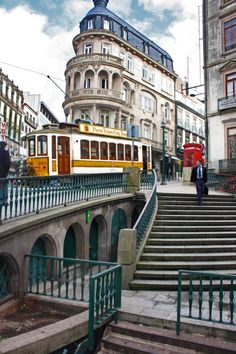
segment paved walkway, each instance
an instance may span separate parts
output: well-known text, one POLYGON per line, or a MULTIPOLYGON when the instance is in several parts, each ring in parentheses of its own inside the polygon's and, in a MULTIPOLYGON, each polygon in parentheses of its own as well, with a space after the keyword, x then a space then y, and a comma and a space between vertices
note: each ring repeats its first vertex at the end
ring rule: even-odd
MULTIPOLYGON (((122 298, 121 319, 126 320, 130 320, 137 323, 153 325, 160 325, 175 329, 175 323, 177 316, 177 292, 157 291, 144 291, 122 290, 122 298)), ((169 182, 165 185, 160 185, 160 181, 158 184, 157 191, 165 193, 175 193, 196 194, 196 190, 195 185, 185 184, 181 181, 172 181, 174 182, 169 182)), ((192 323, 207 326, 198 328, 198 333, 205 333, 206 327, 209 333, 216 334, 216 329, 227 328, 235 334, 233 334, 236 338, 236 326, 232 326, 209 322, 187 319, 183 325, 183 327, 188 328, 192 323)), ((229 323, 229 305, 230 301, 229 292, 224 292, 223 304, 223 320, 229 323)), ((214 291, 213 316, 214 321, 219 321, 219 291, 214 291)), ((209 318, 209 294, 204 291, 203 296, 202 310, 203 318, 209 318)), ((182 309, 181 313, 188 316, 189 306, 188 293, 184 292, 182 295, 182 309)), ((193 315, 198 317, 198 292, 194 292, 193 309, 193 315)), ((221 195, 226 193, 210 190, 208 195, 221 195)), ((234 311, 234 322, 236 317, 236 308, 234 311)))

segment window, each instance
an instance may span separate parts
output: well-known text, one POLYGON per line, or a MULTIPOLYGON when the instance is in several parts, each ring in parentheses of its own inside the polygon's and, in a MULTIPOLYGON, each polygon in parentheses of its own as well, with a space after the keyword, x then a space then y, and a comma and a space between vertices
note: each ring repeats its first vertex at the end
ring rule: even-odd
POLYGON ((102 43, 102 54, 110 54, 111 52, 111 45, 107 43, 102 43))
POLYGON ((191 143, 190 142, 190 137, 189 133, 186 132, 185 139, 185 144, 191 143))
POLYGON ((149 54, 149 46, 146 44, 144 44, 144 52, 145 54, 149 54))
POLYGON ((225 47, 225 51, 228 51, 236 48, 236 18, 233 19, 224 23, 224 33, 225 47))
POLYGON ((84 88, 89 89, 87 88, 91 88, 91 79, 90 78, 86 78, 84 81, 84 88))
POLYGON ((143 71, 142 75, 143 79, 151 83, 154 83, 154 72, 145 66, 143 67, 143 71))
POLYGON ((143 79, 147 80, 148 78, 148 71, 147 67, 143 67, 143 79))
POLYGON ((131 146, 129 145, 125 145, 125 160, 127 161, 131 161, 131 146))
POLYGON ((128 34, 127 30, 124 29, 123 32, 123 39, 127 41, 128 39, 128 34))
POLYGON ((103 126, 108 127, 109 127, 110 120, 109 111, 101 111, 100 121, 103 126))
POLYGON ((116 160, 116 144, 114 143, 109 143, 109 159, 112 160, 116 160))
POLYGON ((125 65, 125 53, 121 52, 120 53, 120 57, 123 61, 124 67, 125 65))
POLYGON ((87 29, 90 30, 88 29, 93 29, 93 21, 91 18, 89 21, 88 19, 88 24, 87 29))
POLYGON ((124 160, 124 145, 122 144, 118 144, 118 160, 124 160))
POLYGON ((28 145, 28 150, 29 156, 34 156, 35 154, 35 136, 33 136, 29 138, 28 145))
POLYGON ((84 54, 91 54, 92 52, 92 44, 84 44, 84 54))
POLYGON ((99 146, 98 142, 94 141, 91 141, 91 159, 99 159, 99 146))
POLYGON ((110 28, 110 21, 106 19, 105 19, 103 23, 103 28, 107 30, 111 29, 110 28))
POLYGON ((37 140, 37 145, 38 155, 47 155, 47 136, 45 136, 41 135, 43 136, 39 136, 37 140))
POLYGON ((156 113, 156 104, 157 104, 155 99, 151 94, 145 93, 141 95, 140 96, 140 108, 147 112, 156 113))
POLYGON ((56 159, 56 136, 52 136, 52 159, 56 159))
POLYGON ((123 99, 126 103, 128 100, 128 91, 127 87, 123 86, 123 99))
POLYGON ((128 55, 127 62, 127 69, 132 72, 133 70, 133 58, 129 56, 128 55))
POLYGON ((108 89, 108 79, 102 78, 101 81, 101 88, 104 89, 108 89))
POLYGON ((150 139, 150 126, 146 124, 144 126, 144 138, 149 139, 150 139))
POLYGON ((177 148, 182 148, 182 131, 178 131, 177 136, 177 148))
POLYGON ((122 130, 126 130, 127 128, 127 119, 125 117, 121 117, 121 128, 122 130))
POLYGON ((81 159, 89 159, 89 141, 85 140, 81 140, 81 159))
POLYGON ((108 160, 108 146, 106 145, 109 145, 105 142, 101 142, 100 146, 101 156, 101 160, 108 160))
POLYGON ((138 161, 138 146, 135 145, 134 148, 134 161, 138 161))
POLYGON ((227 97, 234 96, 236 95, 236 73, 232 73, 234 74, 230 74, 226 76, 226 93, 227 97))

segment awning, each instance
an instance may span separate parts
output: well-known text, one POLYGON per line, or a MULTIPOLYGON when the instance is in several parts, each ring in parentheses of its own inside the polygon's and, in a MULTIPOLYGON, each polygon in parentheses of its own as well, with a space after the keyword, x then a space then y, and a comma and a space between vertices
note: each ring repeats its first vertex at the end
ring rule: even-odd
POLYGON ((174 156, 172 156, 170 157, 174 160, 180 160, 180 159, 174 156))

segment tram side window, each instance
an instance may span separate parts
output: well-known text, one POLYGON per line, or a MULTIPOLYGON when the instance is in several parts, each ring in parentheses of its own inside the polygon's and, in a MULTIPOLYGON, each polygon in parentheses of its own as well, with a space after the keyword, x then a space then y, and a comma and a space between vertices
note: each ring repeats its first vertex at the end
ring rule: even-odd
POLYGON ((95 141, 92 141, 91 144, 91 159, 99 159, 99 143, 95 141))
POLYGON ((118 144, 118 160, 124 160, 124 145, 122 144, 118 144))
POLYGON ((101 156, 101 160, 107 160, 108 158, 108 144, 105 142, 101 142, 100 147, 101 156))
POLYGON ((138 161, 138 146, 134 146, 134 161, 138 161))
POLYGON ((56 136, 52 136, 52 159, 56 159, 56 136))
POLYGON ((109 156, 110 160, 116 160, 116 144, 114 143, 109 143, 109 156))
POLYGON ((85 140, 81 140, 81 159, 89 159, 89 141, 85 140))
POLYGON ((125 145, 125 160, 127 161, 131 161, 131 146, 129 145, 125 145))
POLYGON ((38 156, 41 155, 47 155, 47 136, 42 136, 44 135, 40 136, 39 136, 37 140, 38 156))
POLYGON ((35 136, 33 136, 29 138, 28 145, 28 152, 29 156, 34 156, 35 154, 35 136))

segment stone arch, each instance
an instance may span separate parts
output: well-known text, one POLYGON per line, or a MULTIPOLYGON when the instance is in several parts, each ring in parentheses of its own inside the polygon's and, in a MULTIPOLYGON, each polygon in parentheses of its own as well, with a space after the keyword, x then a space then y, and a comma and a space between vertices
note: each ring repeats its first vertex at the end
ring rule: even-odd
POLYGON ((146 90, 142 90, 141 92, 142 98, 142 108, 146 111, 154 113, 157 113, 157 99, 155 95, 150 92, 146 90))
POLYGON ((57 251, 55 242, 51 235, 45 234, 42 235, 40 235, 35 241, 32 247, 31 248, 31 252, 30 252, 31 254, 33 250, 37 251, 37 248, 40 253, 40 248, 43 253, 43 247, 45 255, 52 256, 57 256, 57 251))
POLYGON ((119 208, 115 211, 115 212, 112 219, 111 234, 111 257, 110 257, 112 262, 116 262, 117 260, 117 251, 119 236, 119 231, 124 228, 127 228, 127 219, 126 214, 123 209, 119 208))
POLYGON ((15 259, 10 254, 6 253, 2 253, 1 255, 0 253, 0 300, 7 296, 12 295, 16 297, 18 296, 20 285, 19 267, 15 259))
POLYGON ((81 86, 81 76, 80 72, 76 72, 74 75, 74 90, 79 89, 81 86))
POLYGON ((80 224, 76 223, 73 223, 73 224, 69 226, 64 239, 63 253, 63 257, 67 258, 71 258, 84 259, 85 257, 84 251, 85 247, 84 240, 84 232, 80 224))
POLYGON ((84 74, 84 86, 82 87, 87 88, 92 88, 94 85, 94 71, 91 69, 87 69, 84 74))
POLYGON ((109 87, 109 72, 107 70, 103 69, 101 69, 98 73, 99 87, 103 89, 108 89, 109 87))
POLYGON ((102 215, 98 215, 92 219, 90 230, 89 233, 89 259, 92 260, 98 260, 103 261, 107 260, 107 224, 105 219, 102 215))
POLYGON ((114 74, 113 72, 112 79, 112 89, 116 91, 119 91, 120 93, 121 87, 121 81, 122 83, 121 75, 119 73, 115 72, 114 74))

